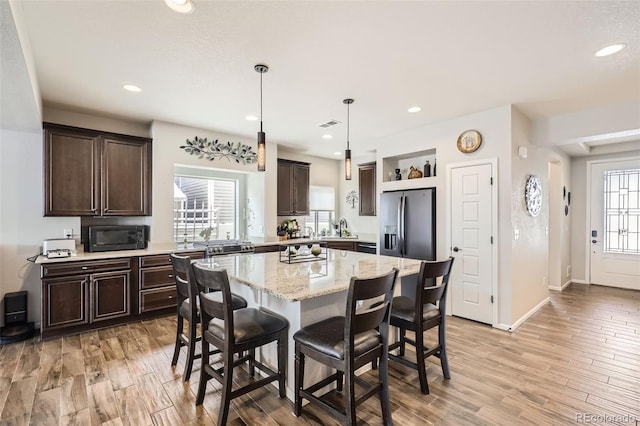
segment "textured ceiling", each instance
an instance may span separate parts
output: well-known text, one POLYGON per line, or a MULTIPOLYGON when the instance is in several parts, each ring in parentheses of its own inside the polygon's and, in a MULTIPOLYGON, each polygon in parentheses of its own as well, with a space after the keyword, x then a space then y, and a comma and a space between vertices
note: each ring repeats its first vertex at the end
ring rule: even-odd
POLYGON ((345 97, 356 99, 351 108, 351 149, 365 152, 375 138, 512 102, 532 119, 640 99, 640 2, 586 1, 513 2, 285 1, 195 1, 195 13, 181 16, 166 7, 163 1, 27 1, 19 2, 32 46, 39 86, 45 104, 117 115, 140 121, 163 120, 254 138, 260 124, 245 120, 247 114, 259 115, 259 76, 252 67, 261 62, 271 69, 264 77, 264 123, 268 139, 316 155, 331 156, 334 151, 344 149, 346 129, 343 123, 327 131, 316 126, 331 119, 346 121, 345 97), (595 50, 620 41, 630 45, 619 54, 604 58, 593 57, 595 50), (137 84, 144 90, 136 95, 120 89, 123 83, 137 84), (409 115, 407 107, 420 105, 423 111, 409 115), (333 140, 320 139, 323 133, 333 133, 333 140))

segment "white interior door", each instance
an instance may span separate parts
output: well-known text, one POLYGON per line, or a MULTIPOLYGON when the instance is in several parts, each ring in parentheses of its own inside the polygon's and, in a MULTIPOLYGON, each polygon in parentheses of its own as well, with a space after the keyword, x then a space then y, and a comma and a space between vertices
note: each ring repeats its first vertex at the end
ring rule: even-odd
POLYGON ((489 324, 493 323, 492 288, 493 253, 492 248, 493 208, 492 193, 492 164, 482 164, 470 166, 451 168, 451 253, 455 258, 450 284, 451 290, 452 314, 458 316, 489 324))
POLYGON ((640 159, 595 163, 591 164, 590 221, 591 225, 590 244, 590 283, 596 284, 640 290, 640 159))

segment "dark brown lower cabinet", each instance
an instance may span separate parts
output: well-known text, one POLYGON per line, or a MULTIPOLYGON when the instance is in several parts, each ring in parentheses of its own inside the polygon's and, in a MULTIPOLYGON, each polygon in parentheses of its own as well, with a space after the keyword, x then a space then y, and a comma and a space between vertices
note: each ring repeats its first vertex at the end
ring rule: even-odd
POLYGON ((67 262, 41 265, 43 291, 41 333, 44 338, 86 330, 103 326, 102 323, 109 320, 124 321, 131 315, 131 299, 130 295, 131 279, 131 258, 121 258, 110 260, 67 262))
POLYGON ((88 276, 81 276, 50 279, 43 281, 43 314, 41 326, 43 333, 47 330, 54 328, 65 327, 87 324, 89 320, 88 309, 88 276))
POLYGON ((91 322, 127 316, 130 314, 130 271, 96 274, 92 276, 91 287, 91 322))
MULTIPOLYGON (((138 262, 139 266, 138 276, 139 290, 139 314, 171 308, 176 309, 176 303, 177 293, 170 256, 166 254, 140 257, 138 262)), ((188 256, 192 259, 200 259, 204 257, 204 251, 192 251, 179 253, 184 256, 188 256)))

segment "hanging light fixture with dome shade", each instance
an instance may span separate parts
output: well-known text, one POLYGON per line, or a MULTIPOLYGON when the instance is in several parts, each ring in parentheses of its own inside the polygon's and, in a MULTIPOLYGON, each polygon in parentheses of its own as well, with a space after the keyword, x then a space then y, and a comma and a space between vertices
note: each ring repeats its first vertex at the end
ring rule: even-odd
POLYGON ((349 98, 343 100, 343 103, 347 105, 347 148, 345 151, 345 180, 351 180, 352 178, 351 152, 349 142, 349 124, 350 126, 349 117, 349 106, 355 101, 349 98))
POLYGON ((266 141, 265 134, 263 130, 262 111, 262 104, 263 106, 262 97, 262 75, 269 70, 268 66, 261 64, 257 64, 254 68, 256 72, 260 73, 260 130, 257 135, 257 157, 258 171, 265 171, 266 153, 266 141))

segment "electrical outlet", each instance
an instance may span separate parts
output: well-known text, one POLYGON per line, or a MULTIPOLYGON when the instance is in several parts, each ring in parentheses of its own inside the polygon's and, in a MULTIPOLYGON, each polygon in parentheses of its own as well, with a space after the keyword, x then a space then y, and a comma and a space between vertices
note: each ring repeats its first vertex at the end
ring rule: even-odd
POLYGON ((568 267, 567 265, 567 270, 566 275, 567 277, 571 276, 572 271, 572 267, 570 264, 568 267))
POLYGON ((545 275, 542 279, 542 283, 543 287, 546 287, 547 285, 547 278, 545 275))
POLYGON ((514 231, 514 239, 515 241, 519 240, 520 236, 520 230, 517 228, 515 228, 514 231))
POLYGON ((65 238, 69 239, 73 238, 73 229, 71 228, 64 228, 63 234, 63 238, 65 238))

